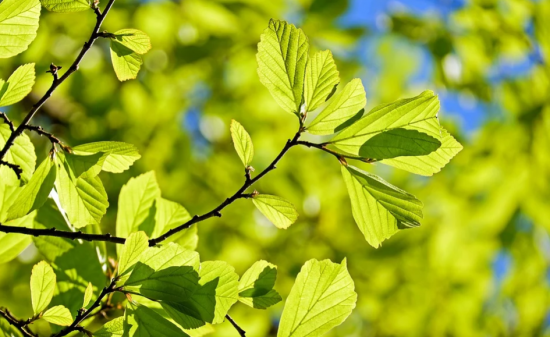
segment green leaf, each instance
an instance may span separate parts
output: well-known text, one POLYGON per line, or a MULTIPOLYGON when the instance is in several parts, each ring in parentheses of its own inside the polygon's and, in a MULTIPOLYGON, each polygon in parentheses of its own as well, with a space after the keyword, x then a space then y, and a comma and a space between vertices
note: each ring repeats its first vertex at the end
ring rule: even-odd
POLYGON ((157 313, 153 310, 141 305, 130 302, 127 303, 124 319, 124 336, 133 337, 131 336, 142 337, 168 337, 189 336, 175 325, 157 313))
POLYGON ((13 204, 17 198, 22 189, 21 187, 11 185, 7 185, 4 181, 0 181, 0 223, 5 223, 8 215, 8 211, 13 204))
POLYGON ((64 157, 67 163, 71 170, 72 175, 75 178, 79 178, 85 176, 92 178, 98 175, 101 171, 106 155, 102 153, 98 153, 90 155, 77 155, 69 153, 65 153, 64 157))
POLYGON ((118 206, 118 211, 116 223, 116 234, 120 237, 126 237, 131 233, 142 230, 149 236, 153 233, 155 210, 153 206, 156 199, 160 197, 160 190, 156 180, 155 173, 151 171, 137 177, 130 179, 127 184, 122 187, 119 197, 118 206))
POLYGON ((151 44, 149 36, 145 33, 136 29, 123 29, 115 32, 113 35, 112 39, 134 52, 141 55, 147 53, 151 48, 151 44))
POLYGON ((52 189, 53 189, 56 177, 56 167, 53 161, 50 157, 47 157, 37 169, 27 185, 23 187, 16 200, 9 209, 7 219, 8 220, 20 218, 41 207, 47 199, 52 189))
POLYGON ((93 287, 92 283, 88 283, 88 285, 86 288, 84 295, 83 306, 81 307, 85 308, 88 306, 92 298, 93 294, 93 287))
POLYGON ((435 151, 441 146, 441 142, 437 139, 427 134, 415 130, 411 130, 400 128, 396 128, 380 133, 366 141, 361 147, 358 154, 363 158, 367 158, 379 160, 405 156, 420 156, 427 155, 435 151))
MULTIPOLYGON (((178 203, 159 197, 156 201, 155 206, 156 208, 154 228, 151 237, 157 237, 174 228, 177 227, 191 219, 191 217, 186 209, 178 203)), ((197 228, 194 226, 181 231, 167 239, 167 242, 176 242, 184 248, 191 250, 195 250, 198 242, 197 228)))
POLYGON ((235 149, 244 166, 247 167, 249 166, 253 158, 254 154, 254 149, 252 141, 250 136, 241 124, 232 119, 230 128, 231 134, 235 149))
POLYGON ((43 260, 34 266, 32 270, 30 285, 32 304, 34 314, 36 315, 42 312, 50 303, 52 299, 56 285, 56 276, 51 266, 43 260))
POLYGON ((19 67, 14 71, 7 81, 2 86, 0 89, 0 107, 11 105, 20 101, 30 93, 35 82, 35 63, 30 63, 19 67))
POLYGON ((282 300, 281 296, 273 289, 277 275, 277 267, 269 262, 261 260, 257 262, 246 271, 240 279, 238 288, 239 294, 239 301, 253 308, 264 309, 277 303, 282 300))
POLYGON ((121 337, 123 336, 124 328, 124 320, 125 320, 124 316, 122 316, 114 319, 104 324, 104 326, 99 330, 93 333, 93 336, 100 337, 121 337))
POLYGON ((383 160, 380 162, 382 163, 417 174, 426 176, 430 176, 438 172, 457 154, 463 149, 462 145, 457 141, 445 129, 441 129, 442 136, 441 141, 442 145, 435 151, 427 155, 415 157, 401 157, 383 160))
POLYGON ((91 9, 91 5, 89 1, 85 0, 41 0, 43 7, 49 11, 62 13, 77 12, 91 9))
MULTIPOLYGON (((17 234, 12 234, 0 233, 0 264, 8 262, 12 260, 18 256, 22 251, 32 243, 31 237, 27 235, 17 234)), ((33 220, 37 213, 34 212, 22 218, 3 223, 6 225, 21 227, 32 227, 33 220)))
POLYGON ((257 60, 258 64, 258 72, 261 83, 268 89, 273 97, 284 110, 291 113, 299 113, 302 101, 304 86, 304 80, 309 48, 307 38, 301 29, 297 29, 295 26, 284 21, 270 20, 269 26, 261 36, 261 40, 258 46, 257 60))
POLYGON ((328 50, 318 52, 310 59, 307 65, 305 78, 304 97, 306 107, 306 111, 313 111, 326 101, 333 92, 340 81, 339 77, 339 73, 336 66, 331 52, 328 50))
POLYGON ((262 214, 268 218, 276 227, 286 229, 296 221, 298 217, 298 213, 292 204, 284 199, 277 196, 261 194, 253 196, 252 200, 254 204, 262 214))
POLYGON ((68 326, 72 324, 73 318, 69 310, 65 306, 59 305, 51 308, 46 311, 42 316, 43 319, 53 324, 64 326, 68 326))
MULTIPOLYGON (((38 236, 33 238, 34 243, 39 252, 50 262, 55 261, 57 257, 59 257, 70 251, 76 244, 74 241, 52 236, 38 236)), ((48 199, 42 207, 37 211, 33 226, 39 229, 54 228, 57 230, 61 230, 66 231, 70 230, 62 214, 57 207, 53 199, 48 199)))
POLYGON ((117 275, 121 276, 125 275, 127 271, 130 271, 133 266, 138 262, 141 256, 149 246, 147 236, 144 232, 140 231, 139 232, 133 233, 129 235, 120 251, 120 257, 119 259, 117 275))
POLYGON ((41 8, 39 0, 5 0, 0 3, 0 58, 7 58, 18 54, 26 50, 30 44, 35 38, 39 23, 40 12, 41 8))
POLYGON ((330 99, 329 103, 321 113, 315 118, 307 129, 307 132, 318 135, 326 135, 335 133, 350 119, 356 115, 363 109, 366 104, 366 92, 360 79, 354 79, 344 87, 342 91, 330 99))
POLYGON ((104 161, 102 169, 105 171, 115 173, 120 173, 130 168, 133 163, 141 157, 137 149, 134 145, 122 142, 106 141, 96 142, 77 146, 72 149, 74 154, 85 155, 95 154, 101 152, 105 153, 107 156, 104 161))
POLYGON ((425 91, 418 96, 411 98, 399 100, 395 102, 376 107, 359 120, 355 122, 333 138, 330 142, 340 149, 355 155, 359 155, 361 147, 370 139, 383 132, 393 129, 399 128, 419 131, 439 140, 441 139, 441 134, 437 114, 439 110, 439 101, 432 91, 425 91))
POLYGON ((342 166, 342 174, 350 196, 353 216, 365 238, 370 245, 376 248, 380 246, 381 242, 390 237, 400 229, 402 229, 419 226, 422 218, 422 203, 412 195, 390 184, 379 177, 351 166, 342 166))
POLYGON ((319 261, 312 259, 303 266, 288 297, 283 311, 277 337, 284 337, 321 336, 345 321, 355 307, 358 296, 354 290, 354 283, 347 270, 345 259, 341 264, 333 263, 329 260, 319 261))
MULTIPOLYGON (((36 163, 36 157, 33 145, 29 138, 26 134, 22 134, 16 138, 15 142, 4 157, 3 160, 13 164, 19 165, 23 172, 20 179, 25 183, 29 181, 34 171, 36 163)), ((20 186, 20 183, 12 169, 4 165, 0 165, 0 180, 3 184, 20 186)), ((0 124, 0 148, 3 148, 11 134, 11 130, 7 124, 0 124)))
POLYGON ((24 337, 21 333, 17 328, 9 324, 8 321, 4 319, 0 319, 0 337, 24 337))
POLYGON ((75 228, 81 228, 90 225, 99 224, 109 205, 106 192, 101 181, 98 176, 92 176, 95 171, 93 166, 87 171, 81 172, 84 170, 82 166, 73 167, 74 163, 74 157, 67 159, 62 153, 57 153, 55 160, 58 167, 55 186, 59 197, 60 203, 70 222, 75 228))
POLYGON ((110 48, 111 52, 111 58, 114 69, 118 79, 121 81, 124 81, 136 78, 139 71, 143 62, 141 55, 134 52, 120 43, 115 41, 116 40, 111 40, 110 48))

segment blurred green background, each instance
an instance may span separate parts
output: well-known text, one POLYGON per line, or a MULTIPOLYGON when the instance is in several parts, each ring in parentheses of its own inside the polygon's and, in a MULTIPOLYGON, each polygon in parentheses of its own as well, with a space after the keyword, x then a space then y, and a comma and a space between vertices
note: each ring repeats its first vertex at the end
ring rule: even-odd
MULTIPOLYGON (((222 216, 199 224, 199 250, 202 260, 224 259, 242 273, 257 259, 267 260, 279 266, 277 289, 286 297, 302 264, 311 258, 341 261, 345 256, 359 295, 357 308, 345 323, 328 336, 550 336, 550 0, 213 0, 143 1, 117 0, 103 27, 110 32, 123 28, 138 28, 151 36, 153 48, 146 56, 137 80, 119 83, 111 67, 107 41, 99 40, 84 60, 79 71, 60 87, 34 120, 72 146, 99 140, 125 141, 137 145, 143 158, 124 174, 101 174, 111 205, 102 222, 103 230, 113 232, 119 188, 131 177, 154 169, 165 198, 182 203, 192 215, 210 210, 242 185, 243 171, 228 134, 231 119, 239 120, 252 136, 257 154, 252 165, 259 171, 267 166, 297 129, 296 117, 282 111, 259 81, 256 72, 256 45, 270 18, 286 19, 302 28, 309 37, 312 50, 332 49, 344 84, 355 76, 363 79, 369 100, 366 108, 433 89, 441 99, 440 120, 466 148, 440 173, 429 179, 379 165, 360 164, 419 197, 426 204, 422 227, 400 232, 375 250, 366 243, 352 218, 349 199, 340 175, 338 162, 332 156, 310 149, 294 147, 271 174, 254 187, 261 192, 283 196, 297 206, 301 218, 287 230, 277 230, 246 199, 235 202, 222 216)), ((50 85, 51 75, 45 73, 51 62, 68 68, 89 35, 96 19, 92 12, 56 14, 43 11, 38 36, 27 52, 1 62, 0 73, 4 79, 21 63, 36 62, 39 75, 33 92, 25 101, 5 111, 17 122, 50 85)), ((22 318, 31 315, 29 283, 31 265, 42 258, 32 245, 14 261, 0 266, 0 302, 22 318)), ((274 336, 283 306, 283 302, 263 312, 238 304, 229 312, 251 336, 274 336)), ((45 157, 50 147, 45 139, 32 135, 40 159, 45 157)), ((217 326, 216 336, 233 336, 237 334, 227 322, 217 326)))

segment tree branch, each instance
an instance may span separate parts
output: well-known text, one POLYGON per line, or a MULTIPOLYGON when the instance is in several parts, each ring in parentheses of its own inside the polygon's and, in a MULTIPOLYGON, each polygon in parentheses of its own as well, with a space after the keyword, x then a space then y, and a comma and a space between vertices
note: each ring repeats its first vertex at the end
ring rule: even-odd
POLYGON ((51 96, 58 86, 64 82, 68 77, 78 69, 80 63, 85 55, 90 49, 95 41, 99 37, 99 33, 102 23, 116 0, 109 0, 108 4, 107 4, 102 14, 98 7, 94 8, 97 18, 94 29, 90 37, 83 47, 76 59, 66 72, 59 78, 57 76, 57 70, 53 82, 42 98, 35 104, 27 114, 20 125, 13 131, 0 152, 0 159, 1 161, 14 143, 16 138, 20 136, 30 123, 30 122, 37 112, 51 96))
POLYGON ((30 131, 34 131, 35 132, 41 136, 45 136, 51 143, 54 148, 57 143, 64 151, 71 152, 71 148, 65 145, 55 136, 51 133, 45 131, 41 126, 28 125, 24 128, 30 131))
POLYGON ((12 133, 15 131, 14 125, 13 124, 5 113, 1 112, 0 113, 0 117, 6 125, 7 123, 12 133))
POLYGON ((66 231, 57 230, 56 228, 42 229, 23 227, 12 226, 0 224, 0 232, 9 233, 15 233, 36 236, 51 236, 65 238, 74 240, 79 239, 87 241, 102 241, 111 242, 119 244, 124 244, 126 238, 117 237, 110 234, 90 234, 79 231, 78 232, 66 231))
POLYGON ((4 317, 8 322, 11 325, 18 329, 24 336, 29 337, 36 337, 36 335, 29 330, 27 326, 27 325, 33 321, 32 319, 29 319, 25 321, 19 320, 14 317, 8 309, 6 309, 0 308, 0 316, 4 317))
POLYGON ((226 317, 228 321, 232 324, 235 329, 237 330, 241 337, 246 337, 246 332, 231 318, 228 314, 224 317, 226 317))

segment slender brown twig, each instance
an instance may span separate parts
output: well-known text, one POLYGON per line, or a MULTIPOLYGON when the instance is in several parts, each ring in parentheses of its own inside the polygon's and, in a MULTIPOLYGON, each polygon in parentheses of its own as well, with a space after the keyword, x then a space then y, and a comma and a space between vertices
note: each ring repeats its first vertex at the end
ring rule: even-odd
POLYGON ((0 308, 0 316, 5 318, 8 322, 11 325, 18 329, 24 336, 29 337, 36 337, 36 334, 32 333, 28 327, 28 323, 29 324, 35 319, 31 318, 26 320, 19 320, 13 316, 9 310, 8 309, 0 308))
POLYGON ((225 316, 227 319, 233 326, 238 332, 241 337, 246 337, 246 331, 243 330, 228 314, 225 316))
POLYGON ((13 123, 11 121, 5 113, 1 112, 0 113, 0 117, 6 125, 7 123, 9 127, 12 133, 13 131, 14 133, 15 129, 13 123))

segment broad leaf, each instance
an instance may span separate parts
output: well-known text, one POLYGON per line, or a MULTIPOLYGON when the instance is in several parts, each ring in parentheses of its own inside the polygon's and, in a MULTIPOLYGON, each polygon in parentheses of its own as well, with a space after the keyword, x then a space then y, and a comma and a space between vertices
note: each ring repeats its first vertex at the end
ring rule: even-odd
POLYGON ((11 105, 20 101, 30 93, 35 81, 35 66, 34 62, 29 64, 23 65, 16 69, 8 79, 0 88, 0 107, 11 105))
POLYGON ((90 178, 97 176, 101 171, 107 154, 99 153, 88 155, 77 155, 70 153, 66 153, 63 155, 71 171, 73 178, 79 178, 83 176, 90 178))
POLYGON ((435 151, 441 146, 441 141, 427 134, 415 130, 411 130, 400 128, 396 128, 380 133, 366 141, 361 147, 358 154, 363 158, 367 158, 379 160, 405 156, 422 156, 427 155, 435 151))
POLYGON ((124 318, 124 336, 133 337, 131 336, 142 337, 169 337, 188 336, 178 327, 157 313, 155 311, 144 306, 128 302, 124 318))
POLYGON ((254 204, 262 214, 266 216, 276 227, 286 229, 296 221, 298 217, 298 213, 292 204, 284 199, 276 196, 270 195, 261 194, 253 196, 252 200, 254 204))
POLYGON ((120 252, 120 256, 118 266, 117 275, 122 276, 126 274, 139 260, 141 256, 149 246, 148 243, 148 237, 144 232, 140 231, 139 232, 130 234, 126 240, 120 252))
POLYGON ((350 166, 342 166, 342 174, 350 196, 353 216, 360 229, 364 235, 369 244, 376 248, 380 246, 381 242, 390 237, 400 229, 402 229, 419 226, 422 218, 422 203, 412 195, 390 184, 377 176, 350 166))
POLYGON ((230 128, 231 134, 235 149, 244 166, 247 167, 249 166, 253 158, 254 154, 254 150, 252 140, 248 133, 241 124, 234 120, 232 120, 230 128))
POLYGON ((144 54, 148 52, 151 48, 151 44, 149 36, 145 33, 136 29, 123 29, 113 33, 112 39, 127 48, 138 54, 144 54))
POLYGON ((64 326, 68 326, 72 324, 73 318, 69 310, 65 306, 59 305, 51 308, 46 311, 42 316, 43 319, 53 324, 64 326))
POLYGON ((299 30, 293 25, 283 21, 270 20, 269 26, 261 36, 261 40, 258 46, 257 60, 258 64, 258 72, 260 80, 267 88, 280 106, 289 113, 296 113, 300 112, 300 107, 302 103, 304 80, 309 48, 307 38, 300 28, 299 30))
POLYGON ((62 13, 77 12, 91 9, 91 3, 87 0, 41 0, 43 7, 50 11, 62 13))
POLYGON ((31 42, 35 39, 37 30, 39 25, 39 21, 41 6, 39 0, 5 0, 0 3, 0 58, 7 58, 18 54, 26 50, 31 42))
POLYGON ((51 266, 43 260, 33 267, 31 276, 30 287, 33 311, 35 315, 41 313, 50 303, 52 299, 56 285, 56 276, 51 266))
POLYGON ((307 132, 318 135, 326 135, 335 133, 349 120, 359 113, 360 113, 366 104, 366 92, 360 79, 354 79, 344 87, 342 91, 330 99, 329 103, 321 113, 315 118, 307 129, 307 132))
POLYGON ((98 142, 80 145, 73 148, 73 153, 81 155, 86 155, 95 154, 101 152, 107 155, 103 163, 102 169, 107 172, 120 173, 126 170, 137 160, 141 158, 141 157, 137 149, 134 145, 122 142, 102 141, 103 142, 98 142))
POLYGON ((92 283, 88 283, 88 285, 85 291, 84 295, 83 306, 81 307, 85 308, 88 306, 92 298, 93 294, 93 287, 92 283))
POLYGON ((441 129, 442 136, 441 141, 442 145, 434 152, 427 155, 415 157, 401 157, 384 160, 381 163, 405 170, 420 175, 430 176, 440 171, 456 154, 462 150, 462 145, 457 141, 445 129, 441 129))
POLYGON ((99 224, 109 205, 106 192, 99 177, 93 175, 96 171, 91 166, 91 172, 83 171, 81 166, 72 167, 73 161, 58 153, 56 156, 56 166, 58 164, 57 177, 55 185, 61 205, 73 227, 80 228, 89 225, 99 224))
POLYGON ((329 260, 319 261, 313 259, 307 262, 302 268, 285 304, 277 336, 282 337, 322 336, 333 328, 345 321, 355 307, 358 296, 354 290, 354 283, 347 270, 345 259, 341 264, 333 263, 329 260))
MULTIPOLYGON (((36 163, 36 157, 34 147, 29 138, 25 133, 16 138, 14 143, 4 157, 3 160, 19 166, 23 171, 21 179, 24 183, 28 182, 34 171, 36 163)), ((0 182, 1 182, 7 185, 15 185, 19 186, 20 182, 12 169, 4 165, 0 165, 0 182)), ((3 148, 11 134, 11 130, 7 124, 0 124, 0 148, 3 148)))
POLYGON ((110 49, 111 58, 114 69, 118 79, 121 81, 124 81, 136 78, 139 71, 143 62, 142 56, 134 52, 120 43, 115 41, 116 40, 111 40, 110 49))
POLYGON ((281 296, 273 289, 277 275, 277 267, 269 262, 261 260, 257 262, 246 271, 240 279, 238 288, 239 294, 239 301, 253 308, 264 309, 277 303, 282 300, 281 296))
POLYGON ((329 50, 317 52, 314 56, 310 58, 306 69, 304 93, 304 98, 307 111, 312 111, 316 109, 327 100, 338 84, 340 80, 339 77, 339 73, 337 69, 331 52, 329 50))
MULTIPOLYGON (((151 237, 157 237, 176 227, 177 227, 190 220, 191 217, 186 209, 178 203, 159 197, 156 201, 155 205, 156 211, 154 228, 151 237)), ((195 250, 198 242, 197 227, 193 226, 181 231, 167 239, 166 242, 175 242, 186 249, 195 250)))
MULTIPOLYGON (((12 260, 18 256, 22 251, 32 243, 32 240, 30 236, 21 234, 14 234, 0 233, 0 264, 8 262, 12 260)), ((36 212, 34 212, 26 216, 18 219, 3 223, 3 224, 11 226, 22 227, 32 227, 34 217, 36 216, 36 212)))
POLYGON ((124 332, 124 322, 125 318, 123 316, 114 319, 104 324, 104 326, 99 330, 93 333, 93 336, 100 337, 122 337, 124 332))
POLYGON ((31 178, 28 184, 24 186, 11 207, 8 212, 7 220, 16 219, 24 216, 42 206, 47 199, 54 186, 56 175, 56 166, 51 158, 47 157, 37 169, 31 178))
POLYGON ((358 156, 361 148, 370 139, 383 132, 393 129, 399 128, 419 131, 439 140, 441 139, 441 134, 437 114, 439 110, 439 101, 432 91, 426 91, 415 97, 399 100, 395 102, 376 107, 359 120, 355 122, 333 138, 330 142, 342 150, 358 156))

